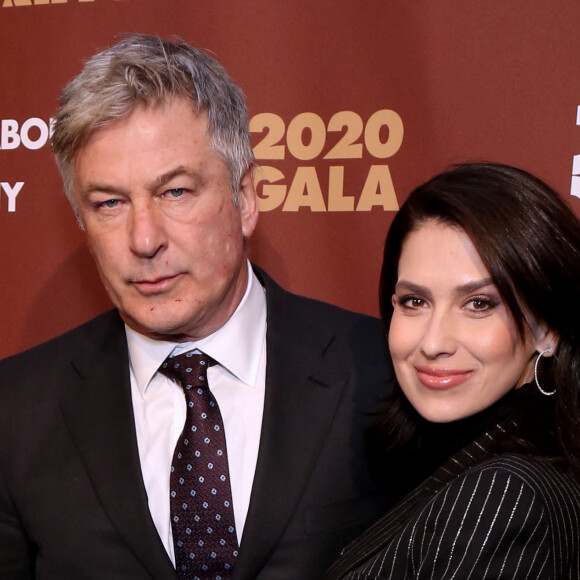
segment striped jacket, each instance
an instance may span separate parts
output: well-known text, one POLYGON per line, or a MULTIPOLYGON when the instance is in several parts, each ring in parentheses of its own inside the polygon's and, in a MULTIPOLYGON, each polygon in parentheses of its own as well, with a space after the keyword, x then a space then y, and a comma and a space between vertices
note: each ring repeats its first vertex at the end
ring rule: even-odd
POLYGON ((494 442, 503 435, 502 430, 517 427, 512 420, 506 425, 496 425, 456 454, 380 520, 344 550, 341 556, 327 572, 324 579, 459 580, 500 579, 512 580, 580 579, 580 483, 548 462, 518 454, 493 455, 494 442))

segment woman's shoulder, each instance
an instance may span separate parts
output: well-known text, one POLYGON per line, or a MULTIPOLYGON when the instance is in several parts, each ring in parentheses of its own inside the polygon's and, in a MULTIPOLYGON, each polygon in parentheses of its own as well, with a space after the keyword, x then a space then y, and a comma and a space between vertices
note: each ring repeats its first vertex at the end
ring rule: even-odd
MULTIPOLYGON (((577 578, 580 573, 580 484, 563 470, 549 462, 521 454, 502 454, 474 462, 466 468, 455 472, 447 481, 420 486, 345 553, 342 569, 356 570, 350 577, 422 578, 426 576, 444 580, 461 577, 500 578, 577 578)), ((332 572, 341 569, 339 564, 332 572)))
POLYGON ((491 457, 475 465, 448 483, 435 500, 440 521, 444 516, 451 517, 477 537, 489 539, 490 535, 495 536, 494 542, 502 542, 506 538, 512 538, 515 545, 525 546, 533 537, 539 554, 542 548, 549 548, 545 553, 558 578, 566 570, 573 569, 580 574, 580 483, 564 467, 549 461, 522 454, 510 453, 491 457))
POLYGON ((428 571, 440 579, 464 577, 470 574, 480 577, 541 578, 577 578, 580 573, 580 484, 564 470, 550 462, 522 454, 510 453, 489 456, 485 458, 472 456, 470 465, 466 456, 458 455, 406 498, 345 552, 344 562, 335 569, 354 569, 372 577, 403 578, 412 567, 412 577, 423 578, 422 573, 428 571))
MULTIPOLYGON (((564 465, 524 454, 508 453, 493 456, 477 463, 451 479, 436 495, 456 498, 454 509, 485 509, 488 503, 496 511, 496 515, 500 520, 504 517, 513 521, 514 514, 521 513, 528 517, 533 513, 546 519, 547 525, 551 528, 561 528, 560 532, 571 531, 578 537, 580 533, 580 483, 564 465)), ((444 509, 451 509, 448 503, 444 509)))
MULTIPOLYGON (((524 454, 506 453, 484 459, 454 477, 427 502, 423 504, 417 517, 407 523, 406 532, 415 558, 429 545, 433 550, 432 558, 448 557, 461 569, 469 563, 486 571, 484 577, 501 577, 503 572, 515 570, 537 577, 567 577, 566 573, 580 574, 580 483, 564 469, 556 464, 524 454)), ((445 565, 446 572, 454 567, 445 565)))
POLYGON ((561 502, 568 503, 576 511, 580 511, 580 483, 567 468, 565 463, 534 457, 527 454, 511 453, 505 453, 488 458, 473 466, 462 474, 453 485, 461 484, 462 480, 473 484, 483 477, 494 482, 510 483, 517 483, 523 486, 533 493, 545 499, 550 497, 550 504, 556 496, 561 502))

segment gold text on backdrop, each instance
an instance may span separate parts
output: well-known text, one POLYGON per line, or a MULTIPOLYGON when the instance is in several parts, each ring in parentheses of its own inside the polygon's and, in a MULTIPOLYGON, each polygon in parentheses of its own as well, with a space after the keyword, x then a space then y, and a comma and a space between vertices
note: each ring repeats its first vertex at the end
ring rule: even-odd
POLYGON ((346 161, 354 160, 390 158, 398 152, 403 142, 404 129, 402 120, 398 113, 390 109, 382 109, 373 113, 365 123, 359 114, 353 111, 340 111, 332 116, 327 125, 318 114, 311 112, 298 113, 287 125, 282 117, 274 113, 259 113, 250 120, 250 132, 262 134, 253 151, 258 162, 265 160, 276 163, 290 157, 302 162, 316 162, 317 166, 311 165, 299 165, 292 176, 287 176, 282 169, 269 164, 261 165, 255 174, 255 183, 259 197, 260 211, 269 211, 279 208, 285 212, 295 212, 307 207, 312 212, 336 212, 371 211, 373 207, 380 207, 385 211, 397 211, 399 206, 389 166, 385 164, 364 163, 367 175, 358 197, 344 194, 346 161), (321 184, 322 173, 328 174, 328 193, 324 196, 321 184), (327 138, 333 133, 339 134, 338 139, 327 138), (328 168, 320 166, 326 160, 330 161, 328 168), (289 186, 282 181, 288 177, 289 186))

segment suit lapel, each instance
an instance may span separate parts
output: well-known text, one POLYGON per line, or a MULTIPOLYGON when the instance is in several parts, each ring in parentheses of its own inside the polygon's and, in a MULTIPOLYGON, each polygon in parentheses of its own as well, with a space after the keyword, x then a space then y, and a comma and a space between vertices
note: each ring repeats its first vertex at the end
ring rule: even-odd
POLYGON ((234 579, 254 578, 258 574, 279 541, 295 511, 329 429, 335 411, 348 378, 332 367, 325 368, 322 361, 326 349, 332 341, 333 334, 313 336, 300 326, 304 323, 293 311, 291 298, 263 274, 258 273, 265 283, 268 309, 266 392, 259 454, 253 485, 249 510, 244 529, 239 556, 234 569, 234 579))
POLYGON ((118 318, 100 337, 89 337, 79 350, 83 354, 73 361, 72 378, 68 394, 62 404, 63 415, 97 496, 105 512, 118 532, 152 576, 156 578, 171 578, 174 574, 174 569, 166 553, 149 513, 146 493, 141 474, 131 398, 127 348, 123 324, 118 318))

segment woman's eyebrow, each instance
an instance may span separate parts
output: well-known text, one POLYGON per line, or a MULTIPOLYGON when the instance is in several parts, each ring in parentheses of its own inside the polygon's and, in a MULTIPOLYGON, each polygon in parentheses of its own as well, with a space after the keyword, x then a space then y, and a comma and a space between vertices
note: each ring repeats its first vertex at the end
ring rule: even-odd
MULTIPOLYGON (((489 277, 472 281, 458 286, 453 289, 453 294, 458 295, 469 294, 487 286, 494 285, 493 280, 489 277)), ((403 289, 425 295, 430 295, 431 290, 427 287, 404 279, 400 279, 396 284, 395 291, 403 289)))

